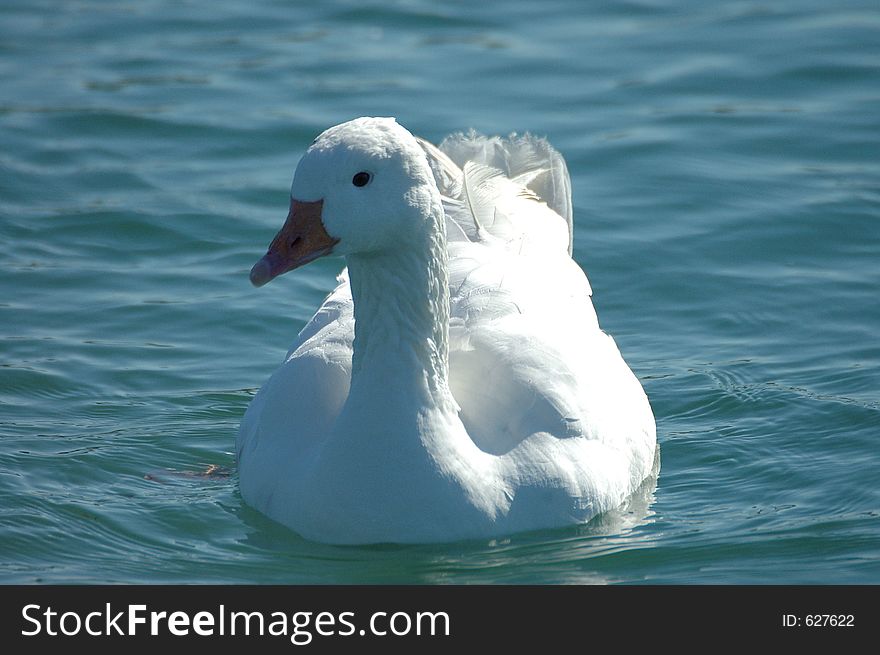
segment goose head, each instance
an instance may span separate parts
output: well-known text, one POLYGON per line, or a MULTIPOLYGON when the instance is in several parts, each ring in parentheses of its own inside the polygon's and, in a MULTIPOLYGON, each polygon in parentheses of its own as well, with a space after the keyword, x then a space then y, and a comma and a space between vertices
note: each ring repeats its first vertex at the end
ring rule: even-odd
POLYGON ((372 253, 409 246, 430 229, 432 207, 439 207, 439 195, 424 153, 414 136, 392 118, 360 118, 330 128, 317 137, 298 164, 291 187, 290 210, 284 225, 272 241, 265 256, 258 261, 251 270, 250 279, 255 286, 261 286, 278 276, 328 254, 345 255, 372 253))

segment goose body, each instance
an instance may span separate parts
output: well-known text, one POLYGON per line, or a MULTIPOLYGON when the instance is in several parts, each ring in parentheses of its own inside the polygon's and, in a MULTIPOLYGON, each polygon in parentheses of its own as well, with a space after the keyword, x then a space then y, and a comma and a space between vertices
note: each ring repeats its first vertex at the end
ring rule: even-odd
POLYGON ((431 542, 486 537, 584 522, 623 503, 652 471, 656 444, 654 417, 643 389, 596 318, 587 277, 571 257, 571 206, 569 177, 561 156, 545 141, 530 137, 492 138, 456 134, 438 148, 413 136, 391 118, 361 118, 326 130, 309 148, 294 173, 289 219, 250 274, 256 285, 328 253, 345 255, 347 265, 337 285, 298 336, 286 358, 253 399, 242 422, 236 444, 241 493, 245 502, 307 538, 330 543, 431 542))

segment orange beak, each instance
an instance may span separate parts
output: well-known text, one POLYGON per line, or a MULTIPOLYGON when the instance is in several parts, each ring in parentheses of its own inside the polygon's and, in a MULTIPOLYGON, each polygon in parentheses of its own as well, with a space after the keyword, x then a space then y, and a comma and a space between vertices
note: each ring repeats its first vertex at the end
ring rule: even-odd
POLYGON ((266 254, 252 267, 250 274, 250 282, 257 287, 262 286, 276 277, 330 253, 339 240, 332 237, 327 233, 322 221, 322 212, 323 200, 312 202, 302 202, 292 198, 286 222, 271 243, 266 254))

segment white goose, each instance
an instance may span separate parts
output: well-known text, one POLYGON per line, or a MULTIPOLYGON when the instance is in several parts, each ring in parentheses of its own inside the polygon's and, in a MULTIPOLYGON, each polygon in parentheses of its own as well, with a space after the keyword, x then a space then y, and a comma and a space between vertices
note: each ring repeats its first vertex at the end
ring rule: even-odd
POLYGON ((338 284, 299 335, 285 361, 254 397, 241 424, 236 446, 243 501, 307 538, 330 543, 429 542, 477 538, 584 522, 623 503, 653 470, 656 442, 654 417, 641 385, 623 360, 612 338, 599 329, 586 275, 571 258, 571 206, 569 177, 562 157, 545 141, 531 137, 489 138, 461 134, 447 139, 439 149, 413 136, 391 118, 361 118, 328 129, 313 142, 295 170, 288 219, 250 275, 256 286, 326 254, 345 255, 347 265, 338 284))

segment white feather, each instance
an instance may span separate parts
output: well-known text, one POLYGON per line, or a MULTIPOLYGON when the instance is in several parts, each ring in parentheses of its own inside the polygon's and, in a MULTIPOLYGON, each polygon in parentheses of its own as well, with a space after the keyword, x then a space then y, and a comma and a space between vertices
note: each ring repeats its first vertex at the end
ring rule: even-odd
MULTIPOLYGON (((347 271, 294 343, 285 362, 256 395, 242 423, 237 443, 241 487, 244 500, 309 538, 338 543, 419 542, 481 537, 586 521, 623 503, 653 470, 656 444, 654 418, 645 394, 610 337, 599 328, 586 275, 570 257, 571 191, 563 159, 547 142, 530 137, 488 138, 472 134, 452 136, 437 148, 380 119, 361 119, 327 131, 327 155, 305 157, 293 189, 331 202, 338 190, 319 186, 337 167, 358 166, 387 147, 404 160, 413 177, 372 182, 375 203, 391 202, 385 183, 429 200, 397 208, 402 215, 384 251, 364 257, 352 250, 347 271), (403 244, 423 243, 405 233, 430 235, 428 250, 415 250, 403 244), (428 181, 419 176, 420 165, 429 168, 428 181)), ((377 210, 367 201, 330 218, 341 244, 364 243, 375 249, 375 221, 394 213, 392 205, 377 210)))

